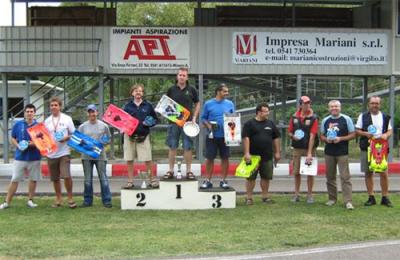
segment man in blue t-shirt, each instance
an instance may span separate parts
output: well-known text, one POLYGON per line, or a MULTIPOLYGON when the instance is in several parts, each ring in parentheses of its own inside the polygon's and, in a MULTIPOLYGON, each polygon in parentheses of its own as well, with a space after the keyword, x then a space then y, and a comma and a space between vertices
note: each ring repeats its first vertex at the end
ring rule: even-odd
POLYGON ((0 209, 4 209, 8 208, 18 187, 18 183, 23 180, 25 172, 26 170, 29 175, 30 180, 29 185, 29 192, 27 206, 30 208, 34 208, 38 206, 32 201, 35 194, 36 186, 37 181, 41 179, 40 161, 41 157, 40 153, 33 143, 27 131, 27 129, 37 124, 36 120, 34 118, 36 110, 35 105, 29 104, 24 107, 24 120, 19 121, 12 127, 12 138, 11 140, 12 144, 16 146, 15 159, 13 165, 13 169, 12 178, 10 183, 5 201, 0 205, 0 209))
POLYGON ((341 103, 337 100, 331 100, 328 104, 330 115, 324 118, 320 127, 321 139, 325 144, 325 151, 324 149, 325 156, 326 172, 328 196, 327 206, 333 206, 337 200, 337 189, 336 180, 337 168, 339 168, 343 195, 343 200, 346 208, 350 210, 354 209, 352 202, 352 186, 349 168, 348 152, 349 140, 355 138, 356 134, 354 125, 350 117, 341 113, 341 103))
POLYGON ((206 170, 207 178, 199 188, 206 189, 213 187, 211 180, 213 173, 214 161, 219 150, 221 161, 221 175, 220 187, 226 189, 230 188, 226 180, 229 164, 229 156, 230 154, 229 147, 225 145, 223 124, 224 125, 223 117, 225 113, 233 113, 235 110, 233 102, 225 98, 229 95, 228 87, 224 84, 220 84, 215 90, 215 97, 205 102, 201 117, 201 122, 208 130, 208 134, 206 138, 206 170))

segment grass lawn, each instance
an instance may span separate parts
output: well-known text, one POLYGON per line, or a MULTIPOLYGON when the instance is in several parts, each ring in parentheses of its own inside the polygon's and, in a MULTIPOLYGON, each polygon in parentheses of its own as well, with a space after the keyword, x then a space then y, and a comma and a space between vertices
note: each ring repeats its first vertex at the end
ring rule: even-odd
POLYGON ((347 212, 340 203, 330 208, 322 204, 326 201, 326 194, 316 196, 316 204, 307 206, 304 202, 291 204, 289 195, 273 195, 276 204, 265 205, 261 203, 259 197, 255 197, 255 206, 244 206, 244 196, 237 197, 237 209, 228 209, 189 211, 120 211, 119 198, 114 198, 114 208, 108 209, 101 207, 100 199, 96 198, 94 207, 71 210, 65 207, 57 209, 49 208, 54 198, 50 197, 42 197, 35 199, 40 208, 28 209, 25 205, 27 197, 16 197, 11 208, 0 211, 0 259, 6 258, 56 258, 61 257, 78 259, 109 258, 121 258, 198 255, 250 253, 271 251, 373 240, 396 239, 400 238, 400 198, 398 194, 390 195, 395 207, 391 209, 378 205, 369 208, 361 206, 366 198, 366 194, 355 194, 353 199, 356 210, 347 212))

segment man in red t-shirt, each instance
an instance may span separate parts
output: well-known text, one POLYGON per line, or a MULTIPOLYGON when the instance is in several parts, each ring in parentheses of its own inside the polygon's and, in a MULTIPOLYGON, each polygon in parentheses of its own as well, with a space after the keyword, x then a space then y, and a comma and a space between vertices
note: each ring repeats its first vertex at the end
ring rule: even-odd
MULTIPOLYGON (((311 99, 307 96, 302 96, 299 101, 299 109, 291 116, 289 124, 288 133, 289 137, 292 141, 293 153, 293 174, 295 178, 295 193, 292 202, 300 202, 300 186, 301 182, 300 169, 300 160, 302 156, 306 156, 306 162, 311 164, 317 145, 318 147, 318 118, 311 108, 311 99)), ((307 197, 307 203, 312 204, 314 200, 312 192, 314 181, 314 176, 307 176, 307 188, 308 192, 307 197)))

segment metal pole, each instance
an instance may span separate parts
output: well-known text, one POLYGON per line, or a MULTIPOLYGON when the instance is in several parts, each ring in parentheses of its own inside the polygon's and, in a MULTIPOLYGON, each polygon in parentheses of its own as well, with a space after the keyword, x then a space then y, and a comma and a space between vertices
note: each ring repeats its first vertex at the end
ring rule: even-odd
POLYGON ((2 104, 3 124, 3 157, 4 163, 9 163, 9 148, 8 127, 8 81, 7 76, 6 74, 2 74, 2 104))
POLYGON ((368 77, 364 77, 363 80, 363 111, 367 111, 368 97, 368 77))
MULTIPOLYGON (((389 99, 389 111, 391 119, 391 124, 394 131, 394 126, 395 106, 395 76, 391 75, 393 76, 390 76, 390 80, 389 99)), ((389 139, 389 148, 391 152, 390 154, 389 152, 389 162, 392 162, 393 158, 393 151, 394 134, 392 134, 392 135, 389 139)))
POLYGON ((31 97, 31 78, 28 76, 25 77, 26 83, 26 90, 24 102, 24 106, 25 106, 31 102, 30 95, 31 97))
MULTIPOLYGON (((196 151, 196 156, 200 162, 201 163, 202 163, 204 159, 203 154, 204 140, 204 136, 203 131, 200 131, 200 133, 198 136, 198 143, 199 141, 196 151)), ((199 96, 199 100, 200 104, 204 104, 203 82, 203 75, 199 73, 198 78, 199 96)), ((201 127, 200 129, 202 129, 201 127)))
POLYGON ((300 100, 302 93, 302 75, 300 74, 297 75, 296 88, 296 101, 300 100))
POLYGON ((99 77, 99 84, 98 93, 99 97, 98 102, 99 100, 99 106, 98 111, 101 116, 104 112, 104 83, 103 78, 104 78, 103 74, 100 74, 99 77))
POLYGON ((15 0, 12 0, 11 3, 11 25, 14 26, 15 26, 15 0))
MULTIPOLYGON (((114 128, 112 127, 110 128, 111 138, 111 142, 110 153, 111 159, 114 159, 115 157, 114 140, 114 128)), ((111 78, 110 83, 110 88, 109 92, 110 96, 110 104, 113 104, 114 102, 114 78, 111 78)))

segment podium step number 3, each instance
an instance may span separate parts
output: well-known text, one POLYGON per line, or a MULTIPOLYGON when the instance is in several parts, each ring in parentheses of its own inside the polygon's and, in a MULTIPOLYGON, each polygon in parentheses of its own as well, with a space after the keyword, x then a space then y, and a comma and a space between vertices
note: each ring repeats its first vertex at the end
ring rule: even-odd
POLYGON ((197 180, 188 180, 184 179, 180 180, 173 179, 171 180, 160 181, 160 187, 157 189, 140 189, 140 188, 128 190, 121 190, 121 209, 169 209, 173 210, 188 209, 203 209, 226 208, 235 208, 236 204, 236 193, 234 189, 227 189, 217 188, 206 190, 201 190, 199 189, 197 180))

